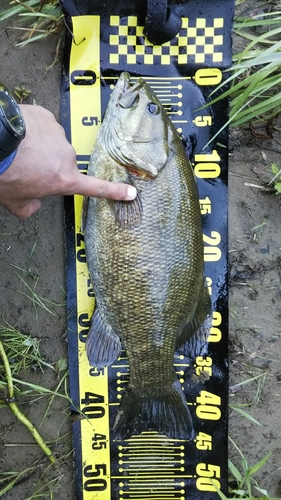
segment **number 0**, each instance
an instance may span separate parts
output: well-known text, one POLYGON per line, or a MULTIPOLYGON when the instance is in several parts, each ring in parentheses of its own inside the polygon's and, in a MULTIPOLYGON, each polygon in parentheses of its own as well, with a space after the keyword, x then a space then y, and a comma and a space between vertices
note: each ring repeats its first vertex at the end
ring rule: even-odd
POLYGON ((215 491, 220 490, 221 486, 219 481, 216 479, 207 478, 203 477, 201 477, 196 480, 196 486, 199 491, 215 491))

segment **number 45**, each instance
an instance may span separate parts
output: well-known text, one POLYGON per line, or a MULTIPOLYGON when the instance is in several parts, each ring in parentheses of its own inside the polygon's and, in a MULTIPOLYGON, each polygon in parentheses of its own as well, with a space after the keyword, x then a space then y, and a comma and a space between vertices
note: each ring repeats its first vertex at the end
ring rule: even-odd
POLYGON ((200 450, 212 450, 212 436, 208 434, 201 432, 200 431, 196 438, 196 448, 200 450))

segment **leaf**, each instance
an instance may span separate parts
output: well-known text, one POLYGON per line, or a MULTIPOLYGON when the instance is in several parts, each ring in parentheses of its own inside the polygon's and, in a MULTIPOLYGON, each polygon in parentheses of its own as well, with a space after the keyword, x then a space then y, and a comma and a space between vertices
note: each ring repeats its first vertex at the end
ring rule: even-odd
POLYGON ((222 491, 218 490, 217 489, 217 493, 222 500, 229 500, 223 493, 222 491))
POLYGON ((270 451, 267 455, 253 466, 249 468, 249 473, 250 475, 254 475, 256 473, 261 469, 268 459, 270 457, 271 453, 270 451))
POLYGON ((255 424, 259 426, 261 426, 261 424, 253 417, 245 411, 240 408, 233 405, 230 405, 230 409, 231 408, 238 413, 245 417, 250 421, 255 424))
POLYGON ((236 480, 240 483, 242 480, 243 479, 241 474, 234 464, 233 464, 231 460, 229 458, 228 462, 228 466, 231 473, 236 480))
MULTIPOLYGON (((23 12, 25 7, 21 5, 17 5, 16 7, 10 8, 6 10, 0 14, 0 21, 7 19, 18 13, 23 12)), ((32 7, 38 5, 38 0, 30 0, 26 2, 26 6, 28 7, 32 7)))
POLYGON ((14 90, 15 95, 21 100, 23 100, 27 98, 32 92, 26 85, 22 84, 22 85, 15 87, 14 90))
POLYGON ((278 174, 280 170, 278 166, 276 165, 278 164, 272 163, 271 165, 271 169, 273 174, 278 174))
POLYGON ((246 495, 246 491, 242 489, 235 489, 231 491, 233 492, 231 493, 235 493, 234 494, 239 496, 240 497, 245 498, 249 498, 244 495, 246 495))
POLYGON ((264 498, 265 499, 269 499, 267 490, 260 488, 257 486, 254 487, 258 490, 258 491, 264 495, 263 499, 264 498))
POLYGON ((277 193, 275 194, 281 194, 281 182, 277 182, 274 186, 275 189, 277 193))
POLYGON ((66 370, 68 367, 68 359, 64 357, 63 357, 59 359, 56 364, 56 369, 60 372, 66 370))

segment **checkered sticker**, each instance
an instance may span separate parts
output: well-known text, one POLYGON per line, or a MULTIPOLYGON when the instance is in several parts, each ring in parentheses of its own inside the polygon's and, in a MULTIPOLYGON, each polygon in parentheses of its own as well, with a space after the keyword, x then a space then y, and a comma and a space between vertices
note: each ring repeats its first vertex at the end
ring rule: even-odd
POLYGON ((144 33, 144 27, 138 25, 136 16, 130 16, 126 18, 122 18, 119 16, 110 16, 111 33, 109 37, 110 53, 109 60, 112 65, 121 63, 132 64, 143 64, 152 65, 159 62, 163 65, 170 65, 172 57, 176 57, 178 64, 185 64, 200 63, 206 64, 221 63, 223 59, 223 54, 222 49, 224 41, 223 31, 224 25, 224 18, 214 18, 207 26, 207 21, 204 17, 191 20, 187 18, 182 18, 182 26, 180 31, 174 39, 161 45, 156 46, 149 42, 144 33))

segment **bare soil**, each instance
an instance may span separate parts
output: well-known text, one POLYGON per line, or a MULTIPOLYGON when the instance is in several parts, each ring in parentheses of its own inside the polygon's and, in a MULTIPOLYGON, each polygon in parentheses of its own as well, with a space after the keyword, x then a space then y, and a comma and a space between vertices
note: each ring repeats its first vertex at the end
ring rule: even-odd
MULTIPOLYGON (((246 457, 250 467, 271 451, 269 459, 256 477, 260 487, 267 490, 270 497, 281 498, 280 472, 281 468, 281 267, 281 197, 265 189, 272 176, 270 165, 274 162, 280 166, 281 141, 280 120, 273 125, 273 138, 268 137, 264 129, 257 129, 258 138, 248 129, 233 130, 230 135, 229 209, 230 339, 230 403, 229 434, 246 457), (234 409, 237 405, 259 422, 255 424, 234 409)), ((0 268, 1 282, 0 323, 15 325, 24 333, 30 333, 41 341, 41 352, 43 359, 55 367, 59 359, 67 357, 65 289, 64 205, 61 198, 53 197, 44 200, 38 213, 26 221, 22 221, 0 208, 0 268), (51 313, 33 303, 28 286, 44 299, 51 313)), ((8 499, 27 500, 36 494, 45 499, 57 498, 74 499, 71 432, 71 420, 68 400, 56 396, 49 407, 50 397, 33 398, 31 403, 27 395, 21 407, 24 412, 37 427, 60 460, 52 468, 23 425, 18 423, 8 408, 0 408, 0 480, 3 472, 28 470, 21 479, 3 498, 8 499)), ((60 63, 46 74, 45 70, 55 58, 56 36, 20 49, 13 45, 18 34, 4 28, 2 23, 0 34, 1 81, 11 89, 20 84, 26 84, 33 92, 27 103, 33 100, 52 111, 59 121, 60 91, 60 63)), ((22 379, 55 390, 64 373, 46 367, 43 372, 35 368, 18 376, 22 379)), ((241 456, 230 443, 230 458, 241 471, 241 456)), ((1 9, 8 6, 8 0, 2 0, 1 9)), ((59 392, 65 394, 64 385, 59 392)), ((256 497, 262 495, 255 489, 256 497)))

